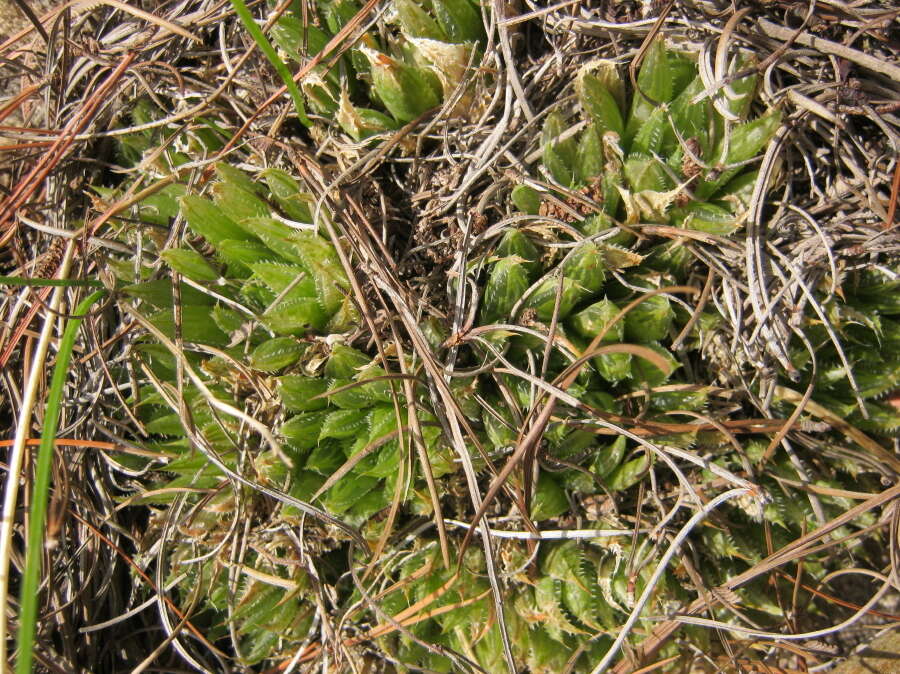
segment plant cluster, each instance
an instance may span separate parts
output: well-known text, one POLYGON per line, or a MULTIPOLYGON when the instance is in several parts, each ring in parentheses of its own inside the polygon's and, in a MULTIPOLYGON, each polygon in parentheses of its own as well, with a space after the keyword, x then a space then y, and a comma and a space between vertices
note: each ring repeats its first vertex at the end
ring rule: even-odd
MULTIPOLYGON (((137 205, 137 216, 158 228, 139 235, 143 252, 159 261, 148 268, 113 261, 129 311, 147 330, 131 351, 144 383, 129 402, 165 466, 140 500, 157 508, 153 527, 179 531, 165 559, 168 581, 186 575, 179 603, 203 607, 195 620, 213 644, 228 638, 235 656, 246 666, 310 653, 324 606, 356 629, 344 644, 371 642, 401 670, 457 671, 467 665, 500 672, 506 654, 483 554, 473 546, 444 564, 436 536, 415 533, 435 512, 435 492, 448 519, 471 520, 462 472, 416 358, 393 351, 374 356, 359 328, 362 313, 336 216, 286 172, 270 168, 250 174, 221 162, 203 197, 178 182, 137 205), (359 539, 382 555, 374 584, 356 576, 366 563, 359 539), (340 530, 327 518, 309 520, 309 503, 342 521, 340 530), (384 548, 405 527, 414 532, 394 548, 384 548), (174 236, 164 228, 183 220, 189 231, 174 236), (413 459, 413 436, 428 458, 413 459), (413 372, 407 386, 397 372, 413 372), (293 531, 306 526, 302 543, 293 531)), ((583 541, 549 539, 536 546, 514 538, 499 543, 504 625, 516 660, 533 672, 592 671, 653 575, 665 541, 642 528, 638 483, 652 478, 658 493, 674 503, 680 474, 700 493, 739 483, 766 451, 767 439, 726 420, 739 408, 716 387, 698 384, 699 354, 708 329, 720 320, 712 310, 697 312, 673 288, 689 279, 695 262, 683 242, 692 235, 729 236, 744 224, 757 178, 753 164, 781 124, 777 109, 752 117, 757 83, 752 58, 736 58, 722 92, 709 95, 694 61, 657 40, 648 48, 631 93, 615 63, 589 63, 575 80, 582 120, 551 111, 543 126, 541 175, 525 176, 509 195, 514 218, 487 231, 468 270, 479 299, 471 326, 456 336, 436 318, 425 322, 435 350, 462 345, 461 360, 470 367, 451 386, 471 433, 466 449, 488 485, 551 393, 559 399, 534 454, 507 480, 517 521, 620 532, 583 541), (735 450, 732 433, 747 433, 743 448, 735 450)), ((409 122, 453 96, 466 99, 460 85, 484 35, 480 12, 469 0, 394 1, 392 18, 401 33, 367 31, 360 46, 330 68, 316 67, 301 85, 312 110, 359 141, 409 122)), ((872 400, 859 410, 843 363, 852 362, 858 395, 874 400, 897 386, 896 350, 878 353, 872 344, 898 342, 896 286, 872 275, 853 290, 855 300, 829 306, 848 351, 842 354, 824 328, 812 338, 828 388, 815 399, 835 412, 892 432, 897 414, 872 400)), ((797 477, 786 459, 773 461, 757 482, 775 498, 763 513, 749 504, 729 508, 695 534, 694 563, 707 587, 725 580, 817 524, 817 518, 845 508, 847 499, 824 492, 813 505, 787 497, 778 480, 797 477)), ((274 29, 275 42, 293 59, 320 51, 357 11, 353 3, 339 0, 323 5, 318 27, 283 17, 274 29)), ((653 582, 652 612, 665 613, 692 596, 684 563, 653 582)), ((758 617, 784 613, 764 587, 748 585, 742 603, 758 617)), ((126 139, 123 154, 152 152, 152 137, 126 139)), ((221 146, 221 131, 210 121, 204 143, 221 146)), ((842 489, 841 473, 822 476, 821 486, 842 489)), ((171 170, 185 159, 171 152, 159 168, 171 170)), ((698 630, 691 638, 708 648, 710 633, 698 630)), ((825 565, 809 564, 805 573, 824 576, 825 565)), ((686 519, 670 502, 672 523, 686 519)))
MULTIPOLYGON (((356 141, 399 128, 449 100, 453 101, 453 110, 461 114, 472 104, 471 93, 464 87, 457 92, 467 68, 478 63, 478 52, 485 36, 480 8, 469 0, 434 0, 425 6, 413 0, 395 0, 389 8, 390 26, 396 26, 400 31, 367 31, 353 49, 336 63, 317 66, 302 80, 301 87, 312 110, 327 120, 335 122, 356 141)), ((299 16, 283 16, 272 29, 275 42, 291 60, 302 64, 304 55, 315 55, 322 51, 329 40, 339 33, 358 12, 359 6, 351 0, 336 0, 318 5, 317 25, 304 25, 299 16)))

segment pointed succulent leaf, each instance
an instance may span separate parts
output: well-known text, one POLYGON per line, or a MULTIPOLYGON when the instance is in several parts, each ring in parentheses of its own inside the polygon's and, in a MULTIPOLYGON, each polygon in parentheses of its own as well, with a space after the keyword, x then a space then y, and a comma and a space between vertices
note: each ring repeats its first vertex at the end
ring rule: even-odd
POLYGON ((297 362, 307 346, 298 342, 294 339, 289 337, 279 337, 262 342, 249 355, 249 364, 253 369, 268 373, 273 373, 297 362))
POLYGON ((209 282, 216 281, 220 276, 216 269, 210 265, 204 256, 192 250, 176 248, 163 251, 160 255, 173 270, 196 282, 209 282))
POLYGON ((600 376, 606 381, 614 385, 627 379, 632 376, 632 363, 633 359, 632 354, 626 353, 599 354, 591 361, 600 376))
POLYGON ((552 319, 557 302, 557 293, 561 281, 562 289, 559 305, 558 318, 563 319, 569 315, 577 302, 584 297, 585 291, 576 281, 565 277, 561 279, 556 275, 545 277, 534 291, 526 300, 525 306, 534 310, 538 319, 547 323, 552 319))
POLYGON ((697 199, 707 199, 716 193, 721 187, 729 182, 741 169, 732 165, 750 160, 759 154, 764 147, 771 141, 780 126, 782 116, 780 111, 772 110, 758 119, 745 123, 733 128, 727 140, 727 153, 726 151, 726 138, 720 140, 714 152, 714 157, 724 166, 732 166, 702 182, 694 192, 697 199))
POLYGON ((499 449, 507 447, 514 446, 517 440, 517 434, 515 430, 515 425, 508 411, 498 398, 490 411, 486 409, 482 410, 482 420, 489 440, 495 449, 499 449))
POLYGON ((211 317, 213 321, 223 332, 231 333, 241 329, 246 321, 245 317, 235 310, 229 307, 221 305, 217 305, 211 309, 211 317))
POLYGON ((738 175, 725 185, 718 193, 716 198, 725 204, 726 208, 735 216, 739 217, 746 213, 750 206, 757 179, 759 175, 758 171, 747 171, 738 175))
POLYGON ((298 412, 314 411, 324 409, 327 405, 327 398, 316 398, 327 390, 327 381, 320 378, 313 378, 300 375, 286 375, 278 378, 278 395, 287 410, 298 412))
POLYGON ((349 410, 338 410, 328 413, 320 431, 319 439, 332 438, 340 440, 354 437, 366 429, 366 419, 369 409, 351 409, 349 410))
POLYGON ((214 246, 227 239, 238 240, 247 240, 252 238, 216 205, 210 200, 192 195, 185 195, 180 201, 182 213, 192 231, 205 239, 214 246))
POLYGON ((636 154, 651 156, 660 151, 668 121, 669 112, 667 105, 660 105, 653 110, 645 122, 641 125, 633 139, 630 151, 636 154))
POLYGON ((279 335, 304 335, 309 328, 321 332, 326 326, 329 316, 316 298, 312 297, 283 298, 271 306, 259 317, 262 323, 270 330, 279 335))
POLYGON ((328 29, 332 34, 336 34, 352 19, 358 14, 360 7, 355 0, 332 0, 326 4, 323 11, 326 25, 328 29))
POLYGON ((555 180, 566 188, 574 186, 576 179, 577 153, 577 144, 574 138, 558 139, 566 128, 562 116, 555 112, 548 116, 542 132, 543 164, 555 180))
POLYGON ((605 258, 602 245, 592 242, 583 242, 568 256, 562 266, 563 276, 576 282, 589 294, 597 293, 602 289, 605 278, 605 258))
POLYGON ((394 0, 394 7, 397 13, 400 24, 407 36, 418 38, 426 38, 434 40, 447 40, 447 35, 434 18, 426 12, 416 0, 394 0))
POLYGON ((306 270, 302 267, 295 265, 273 262, 258 262, 250 265, 255 277, 259 279, 274 293, 278 294, 288 291, 288 297, 315 297, 315 287, 306 270))
POLYGON ((514 305, 519 301, 530 284, 527 266, 520 257, 507 257, 501 259, 492 265, 484 293, 484 302, 482 308, 482 319, 485 323, 489 323, 508 318, 514 305))
MULTIPOLYGON (((572 325, 576 332, 584 338, 591 340, 607 327, 620 310, 613 302, 607 299, 603 299, 591 305, 574 315, 571 320, 572 325)), ((625 321, 622 319, 611 325, 600 343, 619 343, 624 339, 625 321)))
POLYGON ((260 175, 264 178, 271 194, 284 214, 292 220, 303 223, 312 223, 311 205, 314 201, 312 196, 303 192, 297 182, 287 173, 279 169, 270 168, 262 171, 260 175))
POLYGON ((635 193, 652 191, 659 192, 664 192, 672 187, 672 183, 659 161, 650 155, 641 154, 629 156, 624 165, 624 175, 631 191, 635 193))
POLYGON ((454 43, 475 42, 483 40, 485 33, 481 13, 469 0, 432 0, 432 6, 438 22, 449 40, 454 43))
POLYGON ((601 478, 605 478, 611 474, 621 463, 625 455, 626 447, 626 440, 624 436, 619 436, 615 441, 606 447, 599 449, 595 457, 592 467, 594 473, 601 478))
MULTIPOLYGON (((218 347, 225 347, 229 341, 228 336, 213 323, 209 319, 209 306, 202 306, 185 304, 181 306, 181 336, 184 341, 218 347)), ((150 322, 170 339, 175 339, 175 317, 172 310, 166 309, 147 317, 150 322)))
MULTIPOLYGON (((576 80, 576 91, 582 106, 588 114, 600 135, 612 130, 621 137, 624 133, 624 124, 619 100, 610 90, 607 85, 610 77, 602 77, 595 73, 582 71, 576 80)), ((617 73, 612 76, 621 84, 617 73)))
POLYGON ((579 139, 576 158, 577 178, 581 184, 590 184, 593 180, 602 175, 604 164, 602 139, 597 129, 593 124, 589 124, 579 139))
POLYGON ((695 139, 699 145, 698 155, 702 158, 708 156, 710 150, 709 135, 710 103, 707 97, 695 102, 696 98, 704 91, 704 83, 698 74, 691 82, 676 98, 670 106, 671 123, 666 123, 665 136, 663 142, 663 152, 670 152, 680 144, 673 128, 677 129, 682 141, 686 143, 695 139))
POLYGON ((665 363, 668 371, 664 372, 653 362, 647 358, 637 357, 633 358, 631 365, 632 373, 632 379, 638 384, 650 387, 660 386, 667 381, 672 372, 679 368, 680 364, 669 351, 656 343, 646 345, 659 355, 665 363))
POLYGON ((625 316, 625 334, 629 340, 638 343, 645 344, 662 339, 667 336, 673 320, 674 313, 668 298, 661 294, 650 297, 631 309, 625 316))
POLYGON ((336 378, 353 379, 359 372, 363 368, 371 363, 371 358, 357 350, 339 343, 333 346, 331 355, 325 367, 324 372, 325 376, 331 378, 336 378))
POLYGON ((338 256, 332 245, 321 237, 310 231, 293 232, 290 240, 295 246, 304 264, 309 270, 315 283, 319 300, 330 315, 337 312, 341 307, 345 297, 344 292, 350 285, 346 274, 338 256))
POLYGON ((523 184, 515 186, 511 193, 511 198, 516 208, 529 215, 538 215, 540 210, 541 200, 539 192, 529 186, 523 184))
POLYGON ((360 315, 350 296, 342 297, 339 307, 332 315, 326 327, 328 334, 334 334, 346 332, 356 326, 360 325, 360 315))
POLYGON ((511 229, 506 232, 502 238, 496 250, 497 255, 501 257, 516 257, 521 259, 526 265, 530 276, 540 271, 539 256, 539 252, 537 248, 525 234, 518 230, 511 229))
POLYGON ((279 432, 290 444, 298 449, 309 449, 318 445, 318 439, 324 425, 329 412, 325 411, 312 411, 292 417, 282 425, 279 432))
POLYGON ((621 491, 629 488, 641 480, 649 467, 649 461, 648 454, 644 453, 639 457, 620 465, 614 469, 605 477, 604 481, 608 489, 612 491, 621 491))
POLYGON ((212 187, 212 193, 217 206, 232 219, 238 222, 244 219, 269 215, 270 207, 251 191, 231 182, 217 182, 212 187))
POLYGON ((674 52, 669 51, 668 55, 669 67, 672 80, 672 88, 670 96, 670 101, 678 96, 690 83, 696 75, 698 69, 696 63, 682 53, 674 52))
POLYGON ((440 103, 440 99, 423 71, 415 67, 407 65, 382 53, 364 46, 362 50, 369 60, 371 68, 372 86, 381 101, 396 120, 405 123, 413 120, 440 103))
POLYGON ((758 81, 758 75, 755 69, 758 63, 756 56, 752 54, 748 55, 740 54, 732 63, 729 69, 729 76, 751 69, 751 73, 729 83, 724 90, 728 110, 739 119, 746 119, 755 94, 758 81))
POLYGON ((569 510, 569 503, 564 489, 553 477, 546 472, 541 472, 538 478, 531 510, 531 514, 534 520, 538 521, 556 517, 569 510))
POLYGON ((739 222, 731 212, 725 208, 709 202, 691 202, 685 206, 671 210, 671 219, 674 224, 685 229, 701 231, 722 236, 726 236, 734 232, 739 227, 739 222))
POLYGON ((258 241, 243 241, 227 239, 220 242, 216 248, 219 255, 229 266, 230 271, 234 271, 233 268, 249 270, 252 264, 277 259, 273 252, 263 244, 258 241))
POLYGON ((228 185, 236 186, 244 190, 252 193, 258 195, 262 194, 261 186, 253 181, 245 172, 225 162, 218 162, 215 166, 215 172, 220 181, 228 185))
POLYGON ((172 436, 185 436, 186 434, 180 415, 176 413, 166 413, 144 422, 144 427, 148 433, 172 436))
MULTIPOLYGON (((141 300, 156 307, 164 307, 171 308, 173 304, 173 285, 170 279, 154 280, 122 287, 121 292, 141 300)), ((181 302, 185 304, 200 305, 215 305, 215 299, 208 295, 181 282, 179 287, 181 302)))
POLYGON ((267 217, 256 217, 243 220, 239 224, 248 234, 261 240, 272 252, 273 256, 283 258, 291 262, 303 264, 304 260, 293 238, 296 230, 273 218, 267 217))
POLYGON ((646 53, 640 68, 637 79, 638 90, 634 92, 631 109, 626 127, 625 137, 627 143, 633 138, 659 105, 671 101, 673 92, 673 79, 669 61, 669 56, 663 38, 656 38, 646 53))

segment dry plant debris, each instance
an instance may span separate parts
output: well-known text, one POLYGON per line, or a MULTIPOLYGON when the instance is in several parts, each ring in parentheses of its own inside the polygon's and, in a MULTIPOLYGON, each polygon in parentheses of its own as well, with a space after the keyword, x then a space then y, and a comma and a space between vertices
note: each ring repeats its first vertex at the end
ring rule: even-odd
POLYGON ((886 2, 570 2, 418 0, 251 3, 249 9, 300 87, 304 109, 299 110, 229 2, 131 3, 105 0, 59 5, 2 43, 0 258, 0 397, 8 450, 0 544, 3 661, 21 665, 20 612, 26 555, 42 561, 36 638, 28 645, 39 671, 479 671, 484 672, 825 671, 867 637, 861 626, 895 624, 900 408, 900 264, 896 207, 900 185, 896 8, 886 2), (90 289, 103 291, 81 324, 63 392, 42 550, 25 549, 35 503, 36 455, 64 327, 90 289))

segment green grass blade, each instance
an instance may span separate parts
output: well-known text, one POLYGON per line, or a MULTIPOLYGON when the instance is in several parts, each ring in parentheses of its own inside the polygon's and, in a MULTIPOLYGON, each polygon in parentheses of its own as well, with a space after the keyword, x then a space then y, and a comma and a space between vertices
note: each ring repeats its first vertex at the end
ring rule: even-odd
MULTIPOLYGON (((25 566, 20 595, 19 627, 17 641, 18 655, 15 670, 17 674, 28 674, 32 671, 33 651, 36 628, 44 529, 49 495, 49 487, 55 438, 58 422, 61 400, 73 347, 82 318, 74 318, 67 323, 59 348, 56 364, 53 373, 46 406, 45 418, 35 471, 31 513, 28 531, 25 566)), ((80 303, 74 313, 83 316, 91 306, 104 295, 104 291, 96 291, 80 303)))
POLYGON ((311 122, 306 114, 302 95, 287 66, 278 56, 277 52, 256 23, 244 0, 230 0, 238 16, 263 53, 273 66, 285 85, 292 98, 300 121, 307 127, 311 126, 311 122))
POLYGON ((75 280, 65 279, 31 278, 7 276, 0 276, 0 286, 19 286, 42 287, 50 286, 57 287, 82 287, 103 288, 103 284, 100 281, 88 279, 75 280))

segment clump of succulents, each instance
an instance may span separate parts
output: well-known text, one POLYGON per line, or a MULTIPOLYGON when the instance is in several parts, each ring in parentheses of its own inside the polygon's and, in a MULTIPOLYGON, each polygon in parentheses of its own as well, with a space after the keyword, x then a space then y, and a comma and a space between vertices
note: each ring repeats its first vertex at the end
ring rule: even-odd
MULTIPOLYGON (((166 237, 144 241, 146 255, 158 255, 162 277, 121 286, 131 312, 151 333, 136 343, 132 352, 150 380, 131 400, 146 432, 155 439, 148 447, 168 458, 162 468, 171 475, 148 487, 145 503, 169 504, 180 488, 194 492, 176 525, 190 543, 173 547, 171 561, 172 576, 186 569, 202 590, 211 616, 217 616, 212 634, 226 637, 230 625, 235 653, 248 665, 272 656, 276 648, 303 641, 312 618, 307 572, 297 570, 297 547, 278 529, 300 523, 302 514, 290 501, 313 502, 375 542, 382 526, 369 518, 392 505, 398 481, 405 475, 415 488, 401 499, 428 501, 421 477, 400 468, 403 449, 399 438, 410 429, 402 388, 391 382, 379 361, 343 343, 361 320, 334 243, 316 232, 313 199, 287 174, 274 168, 261 171, 255 180, 227 164, 218 164, 209 197, 185 194, 175 201, 139 205, 138 211, 155 210, 161 218, 183 217, 190 232, 181 246, 161 249, 166 237), (254 482, 287 495, 273 513, 262 495, 246 490, 239 499, 228 479, 238 472, 252 476, 254 482), (229 542, 240 511, 258 526, 249 533, 250 546, 241 557, 229 542), (278 445, 271 445, 222 408, 241 409, 275 432, 278 445), (179 367, 194 373, 181 387, 184 410, 176 396, 179 367), (198 549, 209 552, 196 562, 198 549), (182 350, 172 348, 181 339, 182 350)), ((419 408, 420 436, 437 478, 453 469, 433 415, 419 408)), ((322 533, 318 544, 326 551, 340 544, 342 534, 330 539, 322 533)), ((134 272, 125 262, 114 267, 125 277, 134 272)), ((169 509, 160 512, 161 521, 172 515, 169 509)))
MULTIPOLYGON (((512 190, 513 206, 533 218, 518 220, 522 226, 507 230, 486 260, 487 271, 479 316, 481 325, 501 324, 493 333, 506 340, 507 324, 517 324, 548 336, 552 324, 555 343, 552 364, 558 368, 579 355, 597 335, 608 352, 596 355, 576 383, 600 410, 622 413, 621 405, 606 396, 653 392, 647 399, 650 410, 699 409, 707 405, 705 390, 668 378, 684 365, 669 348, 690 316, 686 306, 675 295, 650 292, 682 281, 691 257, 678 240, 679 229, 724 236, 740 227, 757 174, 748 165, 770 141, 781 120, 775 109, 747 122, 757 83, 748 59, 737 59, 733 72, 752 72, 732 81, 721 99, 707 94, 696 65, 684 55, 669 50, 661 38, 651 45, 637 76, 637 88, 629 98, 615 65, 605 61, 582 68, 575 85, 585 120, 581 132, 558 112, 549 114, 543 129, 543 181, 527 180, 512 190), (644 225, 666 225, 673 241, 647 246, 636 239, 644 225), (638 349, 608 348, 623 343, 638 345, 638 349), (619 312, 638 299, 626 313, 619 312)), ((507 339, 508 356, 523 367, 543 362, 544 341, 522 334, 521 328, 507 339)), ((697 345, 701 326, 715 317, 706 314, 694 329, 677 340, 689 349, 697 345)), ((528 410, 529 385, 519 399, 523 410, 528 410)))
MULTIPOLYGON (((803 329, 812 346, 816 360, 816 387, 812 398, 839 418, 864 431, 882 436, 895 437, 900 429, 900 411, 888 397, 900 390, 900 303, 897 299, 900 285, 897 268, 887 272, 869 271, 846 277, 841 284, 841 297, 832 296, 825 304, 828 320, 837 336, 837 344, 820 320, 812 320, 803 329)), ((793 386, 805 387, 813 373, 808 349, 800 347, 794 356, 795 365, 805 368, 806 379, 793 386)))
MULTIPOLYGON (((112 263, 129 311, 147 330, 132 346, 133 364, 142 382, 130 402, 149 439, 145 446, 166 458, 141 500, 158 508, 153 527, 177 531, 166 558, 168 580, 186 573, 175 592, 184 607, 199 597, 197 620, 212 643, 226 640, 242 665, 283 662, 316 638, 323 579, 303 559, 329 565, 329 606, 357 629, 346 644, 374 643, 400 670, 463 671, 467 660, 490 672, 504 669, 503 643, 482 553, 474 544, 445 568, 435 534, 422 533, 384 550, 370 590, 382 612, 374 612, 349 576, 344 544, 357 536, 376 549, 397 523, 415 524, 435 515, 421 465, 410 460, 409 434, 415 424, 448 518, 472 518, 459 465, 447 444, 423 386, 406 389, 388 374, 399 356, 373 357, 353 338, 361 321, 339 238, 328 236, 332 215, 289 175, 273 168, 251 175, 220 163, 204 197, 177 183, 138 204, 135 215, 152 229, 137 235, 150 264, 112 263), (308 502, 341 519, 349 533, 303 516, 308 502), (188 234, 170 239, 168 227, 183 220, 188 234), (292 532, 304 524, 303 555, 292 532), (465 576, 448 586, 458 564, 465 576)), ((589 671, 602 657, 654 570, 660 547, 631 515, 636 484, 659 467, 646 449, 594 422, 599 418, 628 426, 656 442, 707 454, 713 467, 739 472, 764 454, 768 438, 751 438, 740 454, 715 429, 685 429, 683 411, 713 415, 726 406, 690 372, 709 313, 686 330, 691 310, 676 293, 655 292, 684 278, 692 261, 676 240, 678 229, 727 236, 741 226, 756 177, 752 164, 781 123, 777 110, 749 120, 757 76, 735 78, 724 92, 706 95, 695 64, 658 41, 649 48, 630 96, 613 65, 598 62, 583 69, 576 83, 586 126, 569 137, 572 122, 554 112, 543 127, 543 180, 531 179, 511 193, 522 226, 500 230, 474 266, 480 304, 466 333, 450 337, 432 320, 423 324, 436 349, 456 339, 475 374, 454 381, 452 391, 481 448, 496 460, 514 447, 544 391, 535 381, 554 382, 597 342, 546 427, 531 474, 513 473, 508 484, 515 490, 531 489, 524 516, 546 528, 610 528, 629 534, 586 541, 546 540, 534 551, 515 538, 497 543, 504 617, 515 661, 532 672, 589 671), (644 224, 669 226, 676 238, 662 245, 637 238, 644 224)), ((397 127, 439 104, 461 79, 439 67, 464 68, 481 38, 480 13, 469 0, 395 1, 399 40, 370 35, 332 70, 317 69, 302 85, 315 113, 333 118, 356 140, 397 127), (356 106, 367 97, 379 109, 356 106)), ((765 557, 767 541, 788 542, 817 524, 811 503, 791 498, 774 477, 796 478, 791 462, 778 458, 761 482, 774 496, 764 522, 737 507, 720 511, 715 523, 697 532, 694 552, 709 586, 765 557)), ((855 361, 898 370, 891 357, 867 353, 873 338, 895 343, 897 309, 884 279, 867 279, 854 292, 874 310, 864 319, 835 304, 855 361)), ((304 38, 313 54, 357 11, 353 2, 325 4, 318 27, 283 18, 275 30, 276 42, 292 57, 304 38)), ((665 613, 693 596, 684 566, 675 566, 657 583, 648 612, 665 613)), ((744 605, 760 614, 781 614, 766 587, 743 588, 744 605)), ((699 489, 718 490, 713 471, 685 467, 699 489)), ((884 395, 892 388, 860 375, 867 399, 884 395)), ((830 406, 853 405, 845 389, 836 384, 830 406)), ((843 382, 829 353, 822 350, 823 371, 843 382)), ((820 496, 826 514, 844 506, 838 497, 820 496)), ((471 446, 472 462, 490 478, 486 458, 471 446)), ((153 143, 144 137, 130 149, 135 158, 153 143)), ((748 69, 750 59, 738 59, 732 73, 748 69)), ((367 562, 359 549, 353 561, 361 572, 367 562)), ((708 631, 691 636, 708 647, 708 631)))
MULTIPOLYGON (((732 64, 729 83, 716 93, 709 93, 695 63, 685 55, 667 49, 664 39, 656 39, 647 52, 636 79, 637 87, 628 100, 617 64, 605 60, 591 63, 581 69, 575 83, 584 125, 580 134, 560 111, 550 112, 543 127, 543 170, 552 185, 540 191, 525 183, 512 192, 515 206, 528 214, 556 215, 574 224, 583 236, 597 236, 619 225, 620 231, 612 241, 629 241, 642 225, 662 225, 720 235, 729 235, 742 225, 757 176, 752 165, 775 134, 782 116, 776 108, 750 120, 757 84, 753 58, 741 56, 732 64)), ((655 248, 648 263, 674 271, 688 261, 677 241, 655 248)))
MULTIPOLYGON (((388 13, 391 24, 397 28, 380 33, 372 31, 365 33, 359 43, 331 67, 318 65, 300 83, 313 112, 337 122, 345 132, 358 141, 373 135, 396 129, 451 98, 462 81, 466 70, 475 59, 485 35, 481 11, 476 3, 466 0, 433 0, 425 4, 412 0, 394 0, 388 13)), ((283 16, 273 28, 273 37, 280 48, 293 60, 302 62, 301 52, 312 56, 322 51, 329 39, 339 32, 361 7, 351 0, 336 0, 318 5, 318 22, 308 22, 306 27, 298 16, 283 16)), ((468 110, 472 92, 460 91, 452 111, 456 114, 468 110)))

